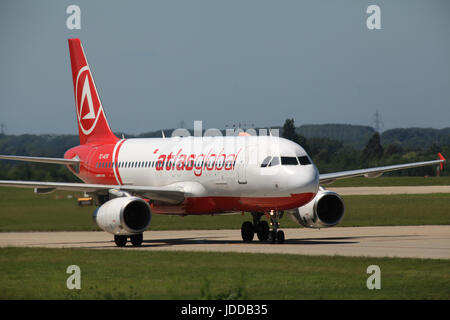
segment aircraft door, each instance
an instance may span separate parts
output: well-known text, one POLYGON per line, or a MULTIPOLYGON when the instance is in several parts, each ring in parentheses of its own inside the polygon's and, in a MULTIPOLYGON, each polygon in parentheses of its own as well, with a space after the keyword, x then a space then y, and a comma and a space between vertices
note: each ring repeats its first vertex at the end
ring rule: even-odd
POLYGON ((236 160, 237 180, 239 184, 247 184, 247 171, 249 160, 249 154, 250 150, 249 146, 245 146, 242 150, 238 156, 236 160))

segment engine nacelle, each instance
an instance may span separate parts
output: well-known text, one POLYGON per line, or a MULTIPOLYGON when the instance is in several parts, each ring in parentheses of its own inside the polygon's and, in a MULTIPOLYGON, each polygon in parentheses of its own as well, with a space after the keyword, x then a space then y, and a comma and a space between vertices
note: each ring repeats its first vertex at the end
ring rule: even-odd
POLYGON ((344 215, 345 208, 343 200, 337 193, 320 188, 315 198, 306 205, 288 212, 290 216, 294 221, 307 228, 321 228, 332 227, 338 224, 344 215))
POLYGON ((145 231, 151 222, 151 210, 149 205, 143 199, 136 197, 128 196, 126 197, 119 197, 108 201, 102 205, 94 212, 93 217, 97 225, 104 231, 117 235, 129 235, 141 233, 145 231))

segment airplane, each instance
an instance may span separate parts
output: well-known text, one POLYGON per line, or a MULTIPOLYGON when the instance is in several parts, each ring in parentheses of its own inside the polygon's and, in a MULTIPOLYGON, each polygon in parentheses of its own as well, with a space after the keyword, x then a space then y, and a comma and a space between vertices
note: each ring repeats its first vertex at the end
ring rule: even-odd
POLYGON ((185 215, 211 215, 250 212, 253 221, 245 221, 240 229, 243 242, 253 241, 255 234, 259 240, 282 244, 285 240, 284 232, 279 228, 279 221, 285 213, 300 225, 309 228, 324 228, 336 226, 345 214, 344 200, 336 193, 322 187, 338 179, 361 176, 373 178, 390 171, 425 166, 440 165, 442 169, 445 159, 439 152, 439 160, 394 165, 372 168, 321 174, 301 145, 277 136, 240 134, 228 136, 185 136, 127 139, 118 137, 111 131, 91 72, 80 39, 68 39, 80 144, 66 151, 63 158, 54 158, 8 155, 1 155, 0 159, 57 164, 64 165, 84 183, 77 183, 0 180, 0 186, 8 187, 33 188, 37 194, 58 190, 80 191, 91 195, 98 207, 93 214, 96 224, 103 230, 113 235, 115 244, 124 248, 129 240, 133 246, 142 246, 143 232, 150 226, 152 214, 185 215))

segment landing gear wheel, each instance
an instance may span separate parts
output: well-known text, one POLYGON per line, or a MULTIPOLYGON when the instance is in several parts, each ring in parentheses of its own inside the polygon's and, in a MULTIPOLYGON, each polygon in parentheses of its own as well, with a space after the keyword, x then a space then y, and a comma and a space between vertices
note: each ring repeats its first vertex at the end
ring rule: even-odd
POLYGON ((241 235, 244 242, 250 242, 253 240, 255 231, 252 223, 248 221, 247 221, 243 223, 241 229, 241 235))
POLYGON ((283 244, 285 240, 285 236, 283 231, 281 230, 280 229, 277 233, 277 243, 279 244, 283 244))
POLYGON ((119 235, 114 235, 114 241, 116 245, 116 246, 121 247, 122 247, 126 246, 127 240, 127 236, 119 235))
POLYGON ((141 246, 141 245, 143 241, 143 234, 136 234, 138 235, 134 235, 130 236, 130 239, 133 246, 138 247, 136 246, 141 246))
POLYGON ((270 215, 270 218, 272 229, 269 233, 269 237, 268 239, 269 243, 276 243, 280 244, 284 243, 285 239, 285 236, 283 231, 278 229, 280 225, 278 221, 283 216, 283 212, 272 210, 269 215, 270 215))
POLYGON ((270 243, 274 244, 276 241, 276 235, 277 235, 275 231, 273 230, 272 229, 269 233, 268 240, 270 243))
POLYGON ((256 230, 257 236, 260 241, 267 241, 269 237, 269 226, 267 222, 265 221, 260 221, 257 225, 256 230))

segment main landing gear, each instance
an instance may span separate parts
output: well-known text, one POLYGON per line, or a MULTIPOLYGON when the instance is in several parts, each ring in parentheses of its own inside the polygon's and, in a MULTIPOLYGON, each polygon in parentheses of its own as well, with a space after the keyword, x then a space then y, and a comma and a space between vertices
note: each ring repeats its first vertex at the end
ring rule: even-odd
POLYGON ((276 211, 270 211, 269 217, 271 222, 272 230, 270 230, 269 225, 266 221, 261 221, 261 217, 265 214, 261 213, 256 213, 252 212, 253 219, 253 223, 249 221, 243 222, 241 229, 241 235, 244 242, 250 242, 253 240, 255 233, 260 241, 268 241, 271 243, 277 243, 281 244, 284 243, 285 237, 283 230, 278 230, 279 224, 278 220, 282 217, 283 213, 276 211))
POLYGON ((142 234, 137 234, 129 236, 125 235, 114 235, 114 240, 115 244, 119 247, 125 247, 129 237, 133 246, 136 247, 141 246, 141 245, 143 241, 143 234, 141 233, 142 234))

